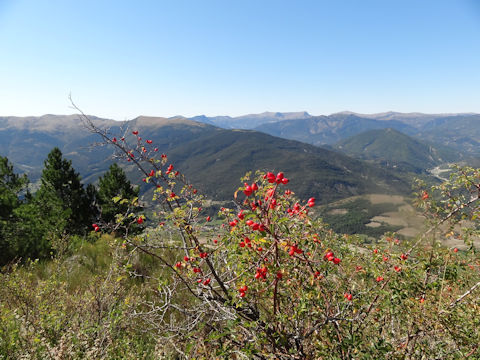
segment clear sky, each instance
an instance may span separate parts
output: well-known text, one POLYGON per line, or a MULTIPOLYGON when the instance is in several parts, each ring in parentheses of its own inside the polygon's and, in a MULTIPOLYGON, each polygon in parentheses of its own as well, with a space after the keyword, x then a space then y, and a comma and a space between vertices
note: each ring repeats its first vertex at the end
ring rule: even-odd
POLYGON ((122 1, 118 0, 0 0, 0 116, 74 113, 69 104, 68 95, 87 113, 121 120, 143 115, 169 116, 178 115, 237 115, 267 111, 305 111, 318 115, 347 110, 364 113, 389 111, 414 112, 480 112, 480 0, 349 0, 312 1, 292 0, 217 0, 122 1))

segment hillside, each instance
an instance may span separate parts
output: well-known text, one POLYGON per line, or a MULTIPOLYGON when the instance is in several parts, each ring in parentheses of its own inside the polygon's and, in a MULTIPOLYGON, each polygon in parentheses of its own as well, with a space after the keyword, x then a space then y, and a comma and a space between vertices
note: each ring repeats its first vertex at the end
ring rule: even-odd
POLYGON ((395 120, 385 121, 364 118, 351 114, 344 114, 340 113, 327 116, 318 116, 305 119, 290 120, 260 125, 254 129, 271 135, 300 141, 316 145, 333 144, 341 140, 371 129, 393 128, 406 133, 414 133, 415 129, 401 122, 395 120))
POLYGON ((258 126, 265 124, 289 120, 306 119, 312 116, 306 112, 288 112, 284 113, 278 112, 265 112, 258 114, 250 114, 236 117, 222 116, 208 117, 204 115, 196 116, 189 119, 191 120, 217 126, 226 129, 253 129, 258 126))
POLYGON ((185 144, 169 151, 169 155, 193 182, 201 185, 204 191, 209 192, 216 198, 229 198, 234 190, 229 184, 239 184, 238 180, 247 171, 259 169, 266 171, 284 171, 291 181, 291 186, 301 197, 316 196, 320 202, 326 202, 352 194, 361 194, 379 189, 383 192, 410 192, 408 182, 392 173, 350 158, 344 155, 299 142, 281 139, 257 132, 244 130, 216 130, 215 133, 185 144))
POLYGON ((374 161, 391 167, 418 173, 441 163, 459 161, 458 153, 455 151, 446 147, 437 146, 433 146, 404 134, 396 130, 388 128, 386 129, 370 130, 341 141, 335 144, 335 148, 350 156, 361 159, 374 161))
POLYGON ((362 114, 346 111, 325 116, 313 116, 305 112, 289 113, 278 113, 268 112, 260 114, 252 114, 233 118, 226 116, 210 117, 202 116, 191 118, 194 120, 229 129, 235 128, 257 130, 275 136, 304 142, 319 146, 332 145, 340 141, 369 130, 391 128, 413 137, 420 141, 427 141, 433 144, 447 146, 465 155, 476 156, 480 155, 480 115, 469 113, 447 114, 436 114, 387 112, 374 114, 362 114))
POLYGON ((439 117, 427 123, 421 127, 420 132, 418 136, 424 139, 449 146, 457 150, 468 154, 477 156, 480 155, 480 114, 460 114, 462 115, 450 116, 445 116, 439 117))
MULTIPOLYGON (((337 153, 295 141, 290 141, 254 131, 236 130, 227 130, 181 118, 170 119, 149 117, 139 117, 129 122, 116 122, 103 119, 95 119, 95 123, 109 128, 109 132, 118 136, 125 133, 127 141, 135 140, 130 130, 137 129, 144 138, 151 139, 161 152, 166 152, 179 170, 185 173, 202 191, 216 199, 230 199, 241 177, 248 171, 257 170, 284 171, 291 180, 291 187, 301 197, 315 196, 322 202, 372 191, 402 193, 410 191, 408 181, 388 171, 371 166, 337 153)), ((85 130, 75 116, 40 117, 37 122, 33 118, 28 120, 32 125, 27 127, 25 118, 11 122, 2 118, 0 130, 1 144, 0 155, 6 156, 20 169, 26 171, 33 180, 37 179, 43 166, 43 161, 52 147, 58 146, 82 176, 85 182, 93 182, 104 173, 112 161, 112 148, 92 145, 100 139, 85 130)), ((138 183, 137 174, 126 165, 131 179, 138 183)))

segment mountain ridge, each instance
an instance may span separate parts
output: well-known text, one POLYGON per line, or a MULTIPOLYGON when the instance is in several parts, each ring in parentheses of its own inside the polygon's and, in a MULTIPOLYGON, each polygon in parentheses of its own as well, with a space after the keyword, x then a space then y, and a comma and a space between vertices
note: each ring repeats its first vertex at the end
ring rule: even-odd
MULTIPOLYGON (((159 154, 163 152, 167 153, 170 161, 204 192, 216 199, 229 199, 239 184, 239 179, 248 171, 260 169, 267 171, 284 171, 291 180, 292 188, 300 196, 314 196, 324 201, 328 201, 379 189, 384 192, 399 192, 408 191, 409 187, 405 179, 394 174, 334 152, 296 141, 283 139, 251 130, 237 130, 223 129, 208 124, 198 123, 183 118, 173 119, 143 116, 127 122, 118 122, 102 119, 94 119, 95 123, 107 125, 106 131, 110 134, 117 136, 125 135, 125 140, 133 145, 138 139, 130 133, 137 129, 144 142, 147 138, 152 140, 154 146, 159 148, 159 154)), ((73 117, 58 117, 50 120, 62 128, 62 137, 50 132, 52 125, 46 129, 10 128, 0 128, 0 139, 9 139, 0 143, 0 155, 8 157, 11 162, 38 178, 40 174, 45 157, 54 146, 58 146, 66 158, 71 159, 76 170, 80 172, 85 182, 93 182, 107 170, 112 161, 113 149, 107 146, 98 146, 94 148, 89 145, 100 141, 97 135, 87 132, 80 122, 76 123, 73 117)), ((138 175, 130 164, 122 164, 132 179, 138 180, 138 175)))

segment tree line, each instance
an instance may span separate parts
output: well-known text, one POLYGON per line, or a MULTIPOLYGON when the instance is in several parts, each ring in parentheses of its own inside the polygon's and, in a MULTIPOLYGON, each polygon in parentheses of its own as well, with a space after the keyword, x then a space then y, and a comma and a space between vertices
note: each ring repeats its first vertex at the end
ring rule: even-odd
POLYGON ((0 266, 13 261, 29 258, 47 258, 55 252, 54 243, 56 239, 66 238, 73 235, 86 236, 92 229, 92 223, 115 223, 116 215, 128 212, 131 202, 118 200, 123 199, 131 200, 139 196, 139 188, 132 185, 121 168, 115 162, 99 180, 97 187, 92 184, 83 185, 79 174, 72 166, 72 162, 64 158, 59 148, 55 147, 48 155, 45 161, 38 190, 33 193, 29 190, 29 180, 27 176, 16 174, 7 157, 0 156, 0 266))

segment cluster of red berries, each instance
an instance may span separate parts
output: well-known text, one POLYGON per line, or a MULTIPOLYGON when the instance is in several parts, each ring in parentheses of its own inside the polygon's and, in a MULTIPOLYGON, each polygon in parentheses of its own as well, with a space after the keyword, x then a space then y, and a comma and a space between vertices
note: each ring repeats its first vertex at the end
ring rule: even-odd
POLYGON ((337 257, 335 257, 333 252, 332 251, 328 251, 324 256, 324 260, 333 262, 336 266, 337 265, 341 262, 341 259, 337 257))
POLYGON ((349 301, 351 301, 353 298, 352 294, 348 293, 345 293, 344 296, 344 298, 348 300, 349 301))
POLYGON ((279 172, 276 176, 272 172, 268 172, 264 177, 265 180, 266 178, 269 183, 285 184, 284 185, 288 184, 289 180, 289 179, 284 177, 284 173, 283 172, 279 172))
POLYGON ((248 289, 249 288, 245 285, 241 287, 238 290, 240 294, 240 297, 244 297, 245 296, 248 289))
POLYGON ((266 279, 267 274, 268 270, 266 267, 261 267, 263 268, 257 268, 256 274, 255 275, 255 279, 266 279))
POLYGON ((315 200, 317 200, 313 197, 312 197, 308 200, 307 205, 310 207, 314 207, 315 205, 315 200))
POLYGON ((95 232, 98 232, 100 230, 99 226, 95 223, 91 225, 93 226, 91 227, 93 227, 95 232))
POLYGON ((256 183, 252 183, 252 185, 247 184, 249 183, 244 183, 245 188, 243 192, 247 197, 253 194, 253 192, 257 191, 258 189, 258 185, 256 183))
POLYGON ((290 249, 288 253, 290 256, 294 256, 296 254, 302 254, 303 252, 303 250, 299 249, 295 243, 294 245, 290 246, 290 249))
MULTIPOLYGON (((252 230, 262 232, 266 231, 265 225, 257 223, 252 220, 247 220, 246 223, 252 230)), ((236 221, 235 219, 234 221, 236 221)))
POLYGON ((241 246, 242 248, 246 246, 250 248, 252 247, 251 241, 248 237, 244 237, 243 242, 242 240, 239 244, 240 248, 241 246))

